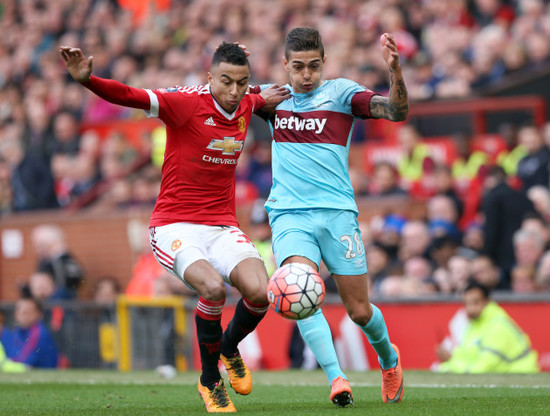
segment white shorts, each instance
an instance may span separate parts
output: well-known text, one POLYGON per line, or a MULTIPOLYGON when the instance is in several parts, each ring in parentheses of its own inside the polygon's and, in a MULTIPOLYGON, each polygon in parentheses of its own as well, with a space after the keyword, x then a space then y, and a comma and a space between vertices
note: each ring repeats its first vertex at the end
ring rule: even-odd
POLYGON ((262 259, 255 246, 245 234, 239 228, 232 226, 217 226, 188 223, 175 223, 162 226, 150 228, 150 243, 154 254, 158 262, 168 271, 183 281, 189 288, 194 289, 186 283, 184 277, 185 270, 194 262, 203 259, 209 262, 228 284, 232 285, 229 277, 233 269, 243 260, 250 258, 262 259))

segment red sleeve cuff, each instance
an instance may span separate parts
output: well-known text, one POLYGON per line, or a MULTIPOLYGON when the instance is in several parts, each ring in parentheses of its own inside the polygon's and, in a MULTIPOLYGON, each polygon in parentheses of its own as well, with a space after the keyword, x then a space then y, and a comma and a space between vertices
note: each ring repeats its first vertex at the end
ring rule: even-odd
POLYGON ((352 113, 353 115, 364 119, 371 117, 370 112, 370 102, 373 96, 378 95, 372 91, 367 90, 354 94, 351 101, 352 113))

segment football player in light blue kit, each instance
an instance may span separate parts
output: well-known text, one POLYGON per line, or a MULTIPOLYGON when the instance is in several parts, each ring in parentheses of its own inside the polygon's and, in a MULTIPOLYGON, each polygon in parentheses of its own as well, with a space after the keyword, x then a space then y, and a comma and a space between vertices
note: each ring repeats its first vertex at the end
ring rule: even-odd
MULTIPOLYGON (((401 72, 396 42, 390 34, 383 34, 380 39, 381 52, 390 70, 390 89, 388 97, 383 97, 350 80, 345 79, 323 80, 322 74, 325 57, 321 38, 317 30, 308 28, 296 28, 287 35, 284 63, 290 79, 291 99, 280 103, 269 119, 273 134, 272 153, 273 185, 266 205, 273 233, 273 249, 278 266, 293 262, 304 263, 318 270, 322 259, 334 278, 344 305, 350 317, 362 330, 377 353, 382 372, 382 394, 384 402, 399 402, 403 394, 403 378, 398 348, 390 340, 382 314, 378 308, 369 302, 366 257, 357 220, 358 211, 348 171, 348 155, 352 129, 356 118, 382 118, 394 121, 403 121, 408 115, 408 96, 401 72)), ((353 403, 351 388, 338 362, 329 326, 320 309, 311 317, 298 321, 300 332, 326 374, 331 386, 330 400, 343 407, 353 403)))

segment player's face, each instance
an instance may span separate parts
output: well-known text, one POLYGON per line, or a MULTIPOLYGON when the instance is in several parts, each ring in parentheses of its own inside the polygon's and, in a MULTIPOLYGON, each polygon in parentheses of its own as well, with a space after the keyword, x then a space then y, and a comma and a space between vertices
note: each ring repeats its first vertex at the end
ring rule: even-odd
POLYGON ((316 89, 321 83, 323 66, 326 57, 321 56, 320 50, 312 50, 308 51, 290 51, 288 59, 284 58, 284 62, 285 68, 289 74, 290 84, 292 86, 295 93, 308 93, 316 89))
POLYGON ((235 65, 224 62, 222 62, 212 68, 208 75, 208 78, 212 94, 220 106, 229 113, 235 112, 240 102, 248 90, 249 86, 250 72, 248 65, 235 65))

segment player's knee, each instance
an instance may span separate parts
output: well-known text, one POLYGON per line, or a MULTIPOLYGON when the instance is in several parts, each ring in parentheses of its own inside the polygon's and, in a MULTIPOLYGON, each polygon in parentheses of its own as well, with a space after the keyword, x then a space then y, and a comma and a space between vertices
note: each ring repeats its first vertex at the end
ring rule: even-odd
POLYGON ((370 320, 373 314, 372 308, 368 307, 364 307, 366 308, 357 308, 349 311, 348 313, 351 320, 355 323, 360 326, 365 326, 370 320))
POLYGON ((199 295, 206 300, 213 301, 218 301, 222 300, 226 298, 226 290, 225 285, 223 281, 220 282, 216 281, 209 281, 204 284, 200 291, 199 295))
POLYGON ((245 298, 251 302, 258 304, 264 304, 268 302, 267 297, 267 283, 259 281, 255 282, 255 283, 247 285, 241 292, 244 298, 245 298))
POLYGON ((259 291, 253 292, 250 296, 246 296, 246 299, 256 304, 267 304, 268 302, 267 296, 266 294, 266 290, 262 290, 264 291, 259 291))

